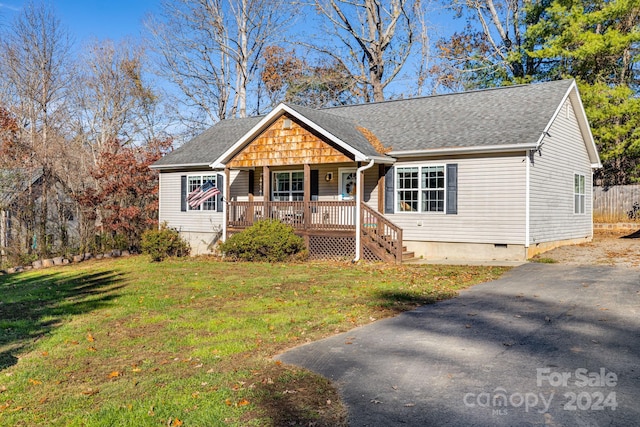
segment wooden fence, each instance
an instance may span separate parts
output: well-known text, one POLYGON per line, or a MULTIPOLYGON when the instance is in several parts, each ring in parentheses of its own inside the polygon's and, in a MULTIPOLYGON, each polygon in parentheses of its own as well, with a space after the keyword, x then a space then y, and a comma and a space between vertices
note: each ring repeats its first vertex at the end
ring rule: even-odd
POLYGON ((594 187, 593 210, 595 222, 621 222, 640 221, 640 185, 620 185, 622 186, 602 187, 594 187))

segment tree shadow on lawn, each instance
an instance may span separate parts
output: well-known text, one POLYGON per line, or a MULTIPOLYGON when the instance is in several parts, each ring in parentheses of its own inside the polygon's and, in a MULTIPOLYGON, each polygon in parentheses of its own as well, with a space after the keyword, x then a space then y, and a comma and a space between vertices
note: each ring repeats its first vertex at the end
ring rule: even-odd
POLYGON ((16 364, 19 359, 15 356, 24 351, 61 324, 61 320, 67 316, 85 313, 105 307, 119 295, 116 291, 123 287, 123 276, 115 271, 105 271, 91 274, 62 275, 58 273, 42 274, 35 277, 18 274, 0 277, 0 370, 16 364))

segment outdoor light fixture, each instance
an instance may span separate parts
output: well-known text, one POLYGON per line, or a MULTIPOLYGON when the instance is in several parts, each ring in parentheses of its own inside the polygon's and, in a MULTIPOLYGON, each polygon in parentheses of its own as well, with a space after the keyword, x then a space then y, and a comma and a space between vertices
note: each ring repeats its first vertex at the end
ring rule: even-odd
POLYGON ((333 176, 332 172, 328 172, 325 176, 325 180, 328 182, 332 181, 333 177, 333 176))

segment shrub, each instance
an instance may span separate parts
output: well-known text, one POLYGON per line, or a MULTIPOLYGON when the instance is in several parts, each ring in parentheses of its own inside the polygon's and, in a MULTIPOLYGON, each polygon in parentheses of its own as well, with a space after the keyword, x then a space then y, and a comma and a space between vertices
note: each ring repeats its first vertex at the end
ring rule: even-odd
POLYGON ((270 219, 266 219, 257 222, 252 226, 241 232, 231 236, 224 242, 220 244, 220 249, 225 255, 235 259, 247 261, 258 261, 281 262, 300 254, 304 254, 306 250, 304 240, 300 237, 294 234, 294 229, 290 225, 284 224, 279 221, 270 219))
POLYGON ((150 255, 153 262, 158 262, 163 260, 168 257, 175 256, 179 257, 188 255, 190 251, 189 245, 180 236, 177 230, 169 228, 164 223, 159 230, 147 230, 142 234, 141 248, 143 252, 150 255))

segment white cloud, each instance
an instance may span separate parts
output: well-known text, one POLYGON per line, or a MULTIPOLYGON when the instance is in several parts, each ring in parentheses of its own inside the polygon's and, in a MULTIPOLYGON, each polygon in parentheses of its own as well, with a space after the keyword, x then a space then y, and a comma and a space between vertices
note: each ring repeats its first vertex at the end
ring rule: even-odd
POLYGON ((0 9, 7 9, 13 11, 20 11, 20 7, 4 3, 0 3, 0 9))

